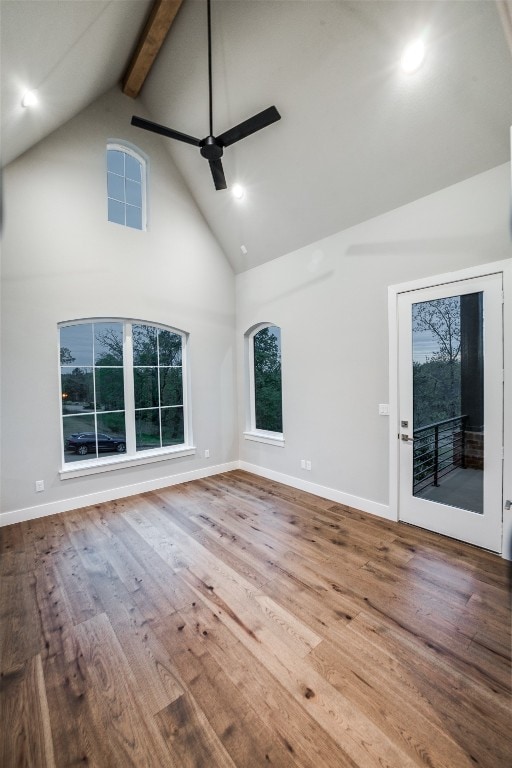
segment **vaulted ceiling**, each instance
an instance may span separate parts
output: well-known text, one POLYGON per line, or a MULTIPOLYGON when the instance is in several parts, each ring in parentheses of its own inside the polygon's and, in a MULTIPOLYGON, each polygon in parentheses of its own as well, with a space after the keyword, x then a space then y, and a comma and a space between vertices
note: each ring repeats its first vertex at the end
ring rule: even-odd
MULTIPOLYGON (((472 0, 212 0, 214 133, 218 134, 275 103, 283 119, 226 149, 223 162, 229 189, 215 192, 208 165, 197 148, 159 137, 180 170, 199 207, 237 273, 510 160, 510 126, 512 122, 512 57, 510 48, 511 4, 472 0), (425 40, 427 56, 417 73, 406 76, 398 66, 404 45, 419 35, 425 40), (229 190, 236 181, 246 189, 243 199, 235 200, 229 190)), ((2 163, 10 162, 83 109, 103 93, 122 82, 152 8, 152 0, 1 0, 1 72, 2 163), (39 104, 33 111, 20 107, 21 93, 28 87, 38 90, 39 104)), ((205 0, 184 0, 139 95, 133 101, 133 113, 141 112, 155 121, 200 138, 208 134, 208 80, 205 0)), ((144 149, 146 133, 127 124, 126 138, 144 149)))

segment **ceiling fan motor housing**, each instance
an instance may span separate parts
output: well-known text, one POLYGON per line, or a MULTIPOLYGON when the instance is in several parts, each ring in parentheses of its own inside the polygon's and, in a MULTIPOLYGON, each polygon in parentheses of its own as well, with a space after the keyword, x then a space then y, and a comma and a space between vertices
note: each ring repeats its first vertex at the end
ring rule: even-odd
POLYGON ((203 157, 209 160, 215 160, 221 158, 223 154, 223 147, 218 143, 216 138, 210 135, 201 141, 200 146, 200 152, 203 157))

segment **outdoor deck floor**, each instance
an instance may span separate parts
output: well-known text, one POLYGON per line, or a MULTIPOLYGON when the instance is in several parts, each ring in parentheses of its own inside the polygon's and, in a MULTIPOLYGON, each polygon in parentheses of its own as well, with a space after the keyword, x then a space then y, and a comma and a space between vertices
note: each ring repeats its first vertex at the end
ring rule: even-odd
POLYGON ((484 474, 483 470, 457 468, 453 472, 442 478, 438 487, 431 485, 416 494, 417 496, 451 506, 472 511, 479 514, 483 514, 483 480, 484 474))

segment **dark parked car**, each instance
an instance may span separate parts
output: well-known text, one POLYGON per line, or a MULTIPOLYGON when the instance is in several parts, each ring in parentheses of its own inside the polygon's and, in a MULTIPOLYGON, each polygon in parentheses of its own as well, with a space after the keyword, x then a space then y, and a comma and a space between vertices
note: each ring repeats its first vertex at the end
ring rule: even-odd
MULTIPOLYGON (((71 434, 66 440, 66 449, 74 452, 80 455, 85 455, 90 452, 96 453, 96 433, 89 432, 71 434)), ((115 451, 121 453, 126 452, 126 442, 124 436, 118 437, 106 435, 107 434, 97 433, 98 451, 115 451)))

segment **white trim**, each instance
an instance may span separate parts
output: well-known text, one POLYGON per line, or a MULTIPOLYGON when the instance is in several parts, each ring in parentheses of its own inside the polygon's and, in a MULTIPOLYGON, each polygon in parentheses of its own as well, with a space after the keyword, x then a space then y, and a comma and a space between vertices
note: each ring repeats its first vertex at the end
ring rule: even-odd
MULTIPOLYGON (((503 302, 504 320, 504 424, 503 505, 507 500, 512 500, 512 258, 508 263, 507 268, 503 270, 504 304, 503 302)), ((512 510, 503 510, 503 538, 502 555, 504 559, 512 560, 512 510)))
POLYGON ((248 353, 247 359, 248 363, 248 368, 246 372, 248 388, 248 401, 249 407, 246 416, 247 432, 254 431, 256 422, 255 409, 255 394, 254 371, 254 335, 263 328, 268 326, 260 324, 246 333, 246 341, 248 353))
POLYGON ((485 276, 502 273, 512 265, 512 259, 508 258, 497 261, 479 265, 452 272, 420 278, 416 280, 388 286, 388 292, 397 294, 425 288, 436 287, 442 285, 485 276))
POLYGON ((64 480, 96 474, 108 471, 146 464, 164 460, 178 458, 195 454, 196 450, 195 446, 185 446, 181 445, 176 448, 163 448, 152 451, 145 451, 137 456, 116 455, 99 459, 93 459, 90 464, 86 461, 68 464, 59 471, 60 479, 64 480))
POLYGON ((192 413, 191 378, 189 374, 190 336, 189 332, 181 331, 182 341, 182 358, 181 362, 182 368, 182 402, 184 421, 184 438, 185 446, 191 446, 193 442, 192 413))
POLYGON ((240 460, 239 468, 246 471, 324 498, 385 519, 395 521, 395 517, 390 512, 389 506, 384 504, 360 497, 345 493, 336 489, 331 488, 307 481, 246 462, 240 460))
MULTIPOLYGON (((389 402, 390 408, 389 431, 389 509, 398 520, 398 431, 398 406, 399 400, 398 377, 398 294, 494 274, 502 274, 504 283, 505 311, 504 336, 505 358, 504 363, 505 375, 504 454, 504 499, 511 498, 512 488, 512 342, 510 336, 512 307, 512 258, 479 265, 461 270, 423 278, 414 281, 388 286, 389 369, 389 402)), ((504 513, 502 558, 512 559, 512 517, 504 513)))
POLYGON ((233 461, 211 467, 194 470, 187 472, 93 493, 8 512, 0 513, 0 527, 68 511, 132 496, 151 491, 239 469, 304 491, 391 521, 395 520, 387 505, 307 481, 242 461, 233 461))
POLYGON ((238 462, 234 461, 223 464, 159 478, 130 485, 115 488, 35 506, 11 511, 0 514, 0 527, 8 525, 64 512, 140 494, 230 471, 239 468, 238 462))
POLYGON ((399 394, 398 387, 398 291, 394 290, 396 286, 389 286, 388 291, 388 314, 389 358, 389 390, 388 394, 389 406, 389 507, 395 521, 398 521, 399 475, 398 471, 399 461, 398 422, 398 398, 399 394))
POLYGON ((248 430, 243 433, 245 439, 277 446, 284 447, 285 443, 284 437, 282 433, 277 433, 261 430, 248 430))

